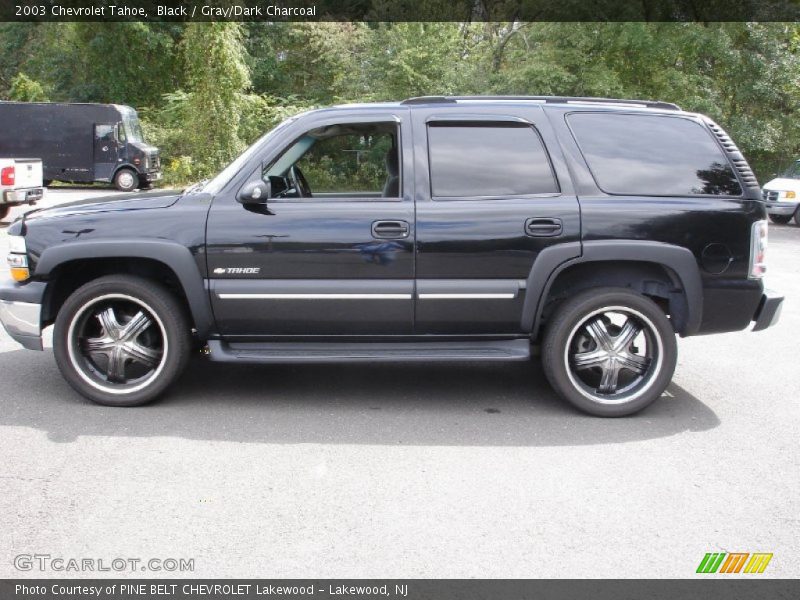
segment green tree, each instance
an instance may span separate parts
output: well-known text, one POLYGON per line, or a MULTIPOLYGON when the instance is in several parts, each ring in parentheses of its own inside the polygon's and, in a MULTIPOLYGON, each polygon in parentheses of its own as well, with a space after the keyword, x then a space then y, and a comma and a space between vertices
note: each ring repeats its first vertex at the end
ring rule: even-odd
POLYGON ((213 22, 209 23, 192 23, 186 27, 182 45, 187 71, 189 95, 186 135, 192 142, 195 160, 200 174, 210 174, 234 158, 244 147, 239 131, 243 105, 242 95, 250 85, 249 73, 245 60, 241 26, 232 22, 213 22))
POLYGON ((12 81, 11 87, 9 93, 9 100, 28 102, 43 102, 48 100, 48 99, 40 83, 28 77, 24 73, 20 72, 12 81))

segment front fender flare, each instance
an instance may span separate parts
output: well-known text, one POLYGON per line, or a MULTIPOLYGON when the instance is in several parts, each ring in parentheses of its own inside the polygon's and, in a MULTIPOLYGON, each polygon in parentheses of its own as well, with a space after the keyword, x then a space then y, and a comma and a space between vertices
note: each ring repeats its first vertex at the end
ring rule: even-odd
POLYGON ((213 326, 213 317, 203 278, 191 253, 186 247, 177 243, 161 240, 122 239, 114 240, 73 241, 50 246, 43 251, 35 267, 35 277, 46 279, 56 267, 71 261, 84 259, 119 258, 142 258, 154 260, 167 266, 175 273, 185 293, 198 335, 202 339, 206 339, 213 326))

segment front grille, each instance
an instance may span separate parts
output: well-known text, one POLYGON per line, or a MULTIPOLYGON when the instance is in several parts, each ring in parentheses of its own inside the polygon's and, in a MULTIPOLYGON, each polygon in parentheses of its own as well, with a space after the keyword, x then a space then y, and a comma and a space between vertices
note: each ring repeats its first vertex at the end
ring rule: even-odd
POLYGON ((151 153, 149 158, 150 168, 154 170, 156 170, 160 169, 160 158, 158 153, 151 153))
POLYGON ((766 190, 762 190, 762 196, 763 200, 771 202, 777 202, 779 199, 780 192, 778 191, 766 190))

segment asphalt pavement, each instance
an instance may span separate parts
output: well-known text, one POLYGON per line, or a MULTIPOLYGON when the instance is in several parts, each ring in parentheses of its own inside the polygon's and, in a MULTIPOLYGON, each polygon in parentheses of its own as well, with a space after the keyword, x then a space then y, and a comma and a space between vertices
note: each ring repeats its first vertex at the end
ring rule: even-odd
MULTIPOLYGON (((768 552, 774 555, 762 578, 800 576, 800 373, 797 348, 800 337, 800 226, 771 226, 768 285, 787 294, 780 325, 760 333, 742 332, 680 340, 677 372, 664 397, 634 418, 607 420, 584 416, 557 399, 537 363, 425 365, 230 366, 195 359, 172 393, 159 403, 136 409, 96 407, 75 394, 58 374, 51 352, 25 351, 0 332, 0 577, 118 576, 269 577, 692 577, 706 552, 768 552), (111 561, 116 558, 193 559, 193 571, 64 572, 16 569, 15 556, 32 554, 111 561)), ((59 203, 68 195, 107 194, 98 190, 51 191, 43 203, 59 203)), ((6 254, 5 222, 0 227, 0 254, 6 254)))

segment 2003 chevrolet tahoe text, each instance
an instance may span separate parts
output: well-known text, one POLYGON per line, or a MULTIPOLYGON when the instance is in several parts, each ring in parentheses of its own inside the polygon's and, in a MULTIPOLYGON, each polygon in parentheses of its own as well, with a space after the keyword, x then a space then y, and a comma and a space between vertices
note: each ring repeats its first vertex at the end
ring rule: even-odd
POLYGON ((294 116, 263 137, 213 179, 183 190, 87 201, 28 213, 9 227, 12 281, 0 289, 0 317, 9 333, 27 348, 42 349, 41 329, 54 323, 54 356, 64 376, 77 391, 98 403, 125 406, 152 401, 177 379, 194 349, 202 347, 210 360, 244 363, 371 361, 483 361, 530 360, 532 345, 540 345, 545 374, 556 391, 575 406, 594 415, 618 416, 637 412, 660 396, 672 377, 677 357, 676 337, 767 327, 776 322, 783 298, 763 289, 767 225, 759 184, 733 140, 713 121, 665 102, 549 97, 429 97, 394 103, 337 106, 294 116))

